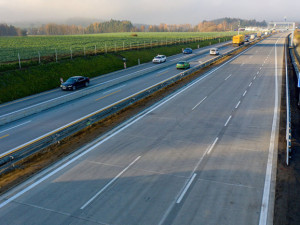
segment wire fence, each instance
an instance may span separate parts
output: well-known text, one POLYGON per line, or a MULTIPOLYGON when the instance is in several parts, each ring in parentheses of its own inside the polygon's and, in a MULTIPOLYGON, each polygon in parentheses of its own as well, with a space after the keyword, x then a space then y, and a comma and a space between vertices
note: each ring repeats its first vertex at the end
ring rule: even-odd
POLYGON ((57 48, 45 48, 38 50, 29 50, 23 49, 14 51, 9 53, 9 57, 0 57, 0 64, 18 63, 20 68, 22 68, 22 63, 32 61, 40 64, 44 62, 58 62, 63 59, 72 59, 76 57, 82 57, 102 54, 111 53, 115 53, 125 51, 146 49, 166 46, 183 45, 187 45, 193 43, 197 43, 201 44, 201 42, 212 40, 219 40, 219 42, 223 41, 230 40, 232 36, 212 36, 208 37, 203 37, 181 38, 174 38, 152 39, 142 39, 130 41, 126 40, 119 40, 107 42, 101 42, 84 46, 75 46, 65 47, 61 49, 57 48))

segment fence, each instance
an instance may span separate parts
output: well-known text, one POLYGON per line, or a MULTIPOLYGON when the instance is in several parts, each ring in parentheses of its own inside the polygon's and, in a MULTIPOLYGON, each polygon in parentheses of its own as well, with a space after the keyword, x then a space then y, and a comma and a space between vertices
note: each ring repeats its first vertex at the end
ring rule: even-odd
POLYGON ((0 54, 0 63, 4 64, 11 63, 16 63, 21 70, 22 64, 30 62, 34 62, 35 64, 39 64, 45 62, 58 62, 61 60, 69 59, 71 60, 75 57, 83 57, 109 53, 114 53, 123 51, 136 50, 148 49, 166 46, 183 45, 187 45, 193 43, 198 43, 200 44, 205 41, 209 41, 218 40, 219 42, 224 41, 230 40, 232 36, 211 36, 207 37, 178 38, 151 39, 147 39, 130 40, 119 40, 106 42, 102 42, 91 44, 90 42, 88 46, 82 45, 78 46, 74 45, 60 49, 56 47, 54 48, 48 48, 32 50, 20 49, 5 53, 0 54))
POLYGON ((14 164, 28 156, 69 136, 79 131, 104 118, 117 112, 131 104, 146 97, 159 90, 203 68, 240 49, 245 46, 241 46, 236 48, 203 63, 184 72, 177 74, 172 77, 165 80, 159 83, 130 96, 115 103, 97 111, 90 114, 82 118, 72 122, 45 135, 32 141, 32 142, 14 149, 5 155, 0 156, 0 174, 15 166, 14 164))

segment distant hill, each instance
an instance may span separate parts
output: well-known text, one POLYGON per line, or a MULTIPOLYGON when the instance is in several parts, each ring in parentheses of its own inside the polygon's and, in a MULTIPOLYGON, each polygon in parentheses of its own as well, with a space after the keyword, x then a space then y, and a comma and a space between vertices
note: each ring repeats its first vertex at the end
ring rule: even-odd
POLYGON ((240 22, 240 26, 243 27, 250 26, 265 27, 267 26, 267 22, 264 20, 261 22, 254 20, 256 19, 250 20, 236 18, 232 18, 224 17, 226 18, 222 18, 209 21, 212 22, 214 22, 216 25, 221 24, 223 24, 225 22, 228 24, 235 26, 239 26, 238 25, 240 22))

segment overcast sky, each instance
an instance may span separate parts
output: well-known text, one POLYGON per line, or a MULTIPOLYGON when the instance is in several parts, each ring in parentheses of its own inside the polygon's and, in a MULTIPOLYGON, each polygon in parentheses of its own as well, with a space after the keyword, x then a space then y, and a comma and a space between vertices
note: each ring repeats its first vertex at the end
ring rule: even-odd
POLYGON ((187 23, 196 24, 201 21, 227 17, 273 21, 283 21, 286 15, 288 21, 293 21, 300 22, 300 0, 206 0, 208 1, 200 0, 0 0, 0 23, 27 22, 38 22, 36 21, 56 22, 70 18, 76 17, 87 18, 94 18, 104 20, 114 19, 123 20, 129 20, 134 23, 157 24, 161 23, 174 24, 182 24, 187 23))

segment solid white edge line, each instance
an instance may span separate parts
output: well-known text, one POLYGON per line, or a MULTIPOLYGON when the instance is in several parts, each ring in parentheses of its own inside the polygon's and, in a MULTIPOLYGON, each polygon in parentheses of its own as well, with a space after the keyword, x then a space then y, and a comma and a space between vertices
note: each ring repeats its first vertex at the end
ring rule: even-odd
POLYGON ((269 204, 270 192, 271 186, 272 172, 273 162, 273 158, 275 143, 275 138, 277 125, 278 103, 278 80, 277 75, 278 77, 277 70, 277 47, 276 45, 279 40, 279 38, 275 44, 275 103, 273 115, 272 130, 268 154, 268 158, 264 186, 263 195, 260 214, 259 225, 266 225, 267 223, 269 204))
POLYGON ((218 141, 218 136, 210 147, 207 153, 207 154, 211 154, 210 153, 214 147, 217 141, 218 141))
MULTIPOLYGON (((234 60, 245 53, 246 52, 255 47, 258 43, 255 44, 247 49, 243 51, 228 61, 212 71, 202 77, 201 77, 199 81, 205 78, 212 73, 221 68, 227 64, 234 60)), ((176 199, 178 198, 175 198, 175 199, 170 205, 163 215, 158 225, 163 225, 164 222, 169 214, 176 203, 176 199)), ((201 158, 198 163, 199 166, 204 157, 207 153, 208 149, 207 149, 203 156, 201 158)), ((199 82, 196 79, 195 83, 199 82)), ((178 195, 182 192, 180 191, 178 195)))
POLYGON ((204 98, 191 109, 193 110, 201 104, 207 97, 207 96, 204 98))
POLYGON ((231 114, 224 125, 226 127, 231 119, 232 118, 231 114))
POLYGON ((191 185, 197 174, 195 173, 194 173, 187 185, 185 187, 183 191, 176 202, 178 204, 180 204, 181 201, 191 185))
MULTIPOLYGON (((0 204, 0 208, 4 207, 6 205, 22 195, 50 177, 63 169, 72 163, 88 153, 103 143, 127 128, 147 115, 164 104, 194 85, 201 81, 214 72, 218 70, 237 58, 257 45, 257 43, 249 48, 243 51, 228 61, 204 75, 195 81, 193 82, 183 89, 176 92, 171 96, 166 99, 162 102, 152 108, 144 114, 132 121, 126 125, 105 138, 101 141, 96 144, 80 154, 64 164, 34 183, 25 188, 21 191, 9 198, 5 201, 0 204)), ((171 209, 171 205, 167 211, 164 215, 159 224, 160 225, 162 224, 168 213, 171 209)))
POLYGON ((26 124, 32 122, 30 121, 32 120, 28 121, 18 125, 12 127, 2 131, 0 131, 0 133, 6 132, 7 131, 18 127, 26 124))
POLYGON ((139 156, 124 169, 114 178, 108 183, 98 192, 91 198, 81 207, 80 206, 80 210, 81 208, 82 210, 94 200, 102 193, 112 184, 124 173, 137 161, 142 157, 140 156, 139 156))

